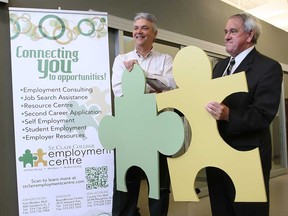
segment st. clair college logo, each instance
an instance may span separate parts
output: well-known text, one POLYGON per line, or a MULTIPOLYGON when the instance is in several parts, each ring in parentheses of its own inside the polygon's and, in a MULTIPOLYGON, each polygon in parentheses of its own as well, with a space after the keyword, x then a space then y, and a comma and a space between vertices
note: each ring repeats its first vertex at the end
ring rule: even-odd
POLYGON ((38 149, 37 152, 32 154, 31 151, 32 150, 26 149, 24 154, 23 155, 19 157, 19 161, 23 163, 23 166, 25 169, 27 164, 31 165, 28 167, 38 167, 40 163, 43 166, 47 166, 47 161, 45 160, 43 160, 43 156, 46 154, 42 149, 38 149))

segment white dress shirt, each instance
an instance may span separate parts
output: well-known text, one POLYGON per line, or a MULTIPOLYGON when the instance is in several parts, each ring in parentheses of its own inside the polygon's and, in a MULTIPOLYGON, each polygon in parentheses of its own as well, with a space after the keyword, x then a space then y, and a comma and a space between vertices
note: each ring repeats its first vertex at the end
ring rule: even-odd
MULTIPOLYGON (((124 61, 137 60, 139 65, 143 69, 144 73, 147 78, 157 79, 164 83, 164 84, 172 89, 176 88, 176 84, 173 78, 172 71, 173 58, 170 55, 161 53, 156 51, 152 49, 148 55, 144 57, 142 56, 135 50, 125 54, 121 54, 116 57, 113 64, 112 72, 112 88, 115 96, 117 97, 122 96, 122 92, 121 83, 122 75, 125 69, 124 61)), ((149 85, 146 85, 146 91, 147 93, 153 90, 149 85)))

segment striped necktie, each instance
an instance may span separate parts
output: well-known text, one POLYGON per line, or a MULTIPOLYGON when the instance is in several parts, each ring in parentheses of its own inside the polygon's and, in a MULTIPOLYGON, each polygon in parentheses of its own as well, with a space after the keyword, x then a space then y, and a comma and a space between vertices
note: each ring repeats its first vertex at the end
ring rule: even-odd
POLYGON ((231 58, 229 65, 226 71, 226 75, 230 75, 231 73, 231 71, 235 63, 235 58, 231 58))

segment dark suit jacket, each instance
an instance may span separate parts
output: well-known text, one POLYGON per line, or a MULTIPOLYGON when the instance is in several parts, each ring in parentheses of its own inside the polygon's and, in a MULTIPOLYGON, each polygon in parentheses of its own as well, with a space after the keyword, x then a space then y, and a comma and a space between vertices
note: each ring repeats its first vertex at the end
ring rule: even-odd
MULTIPOLYGON (((269 127, 278 110, 280 100, 282 79, 283 74, 281 66, 278 62, 261 54, 254 48, 245 58, 236 69, 234 73, 245 71, 246 75, 249 93, 234 93, 224 99, 223 103, 229 107, 229 121, 217 121, 220 134, 227 143, 238 150, 249 150, 259 146, 263 168, 266 172, 271 169, 271 140, 269 127)), ((213 71, 213 78, 221 77, 229 61, 229 57, 217 63, 213 71)))

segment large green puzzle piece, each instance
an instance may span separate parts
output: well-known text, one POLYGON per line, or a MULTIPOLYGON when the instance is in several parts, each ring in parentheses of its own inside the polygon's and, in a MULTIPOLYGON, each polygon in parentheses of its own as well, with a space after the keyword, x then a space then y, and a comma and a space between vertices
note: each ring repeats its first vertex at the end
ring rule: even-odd
POLYGON ((211 66, 208 58, 204 51, 196 47, 190 46, 179 51, 175 58, 173 66, 173 74, 179 88, 175 90, 156 95, 158 108, 160 110, 166 107, 172 107, 181 111, 187 119, 190 125, 192 133, 192 137, 189 148, 185 154, 177 158, 168 158, 168 162, 174 198, 177 201, 199 201, 198 197, 194 189, 194 182, 197 174, 202 168, 211 166, 220 168, 228 174, 233 181, 236 191, 235 201, 247 201, 266 202, 266 196, 259 152, 259 148, 253 150, 244 152, 235 150, 223 141, 218 131, 216 121, 205 109, 207 103, 213 101, 221 102, 227 96, 235 92, 248 92, 245 74, 244 72, 211 80, 211 66))
POLYGON ((126 172, 131 166, 137 166, 143 169, 149 182, 149 197, 159 199, 159 152, 165 155, 171 155, 176 153, 180 148, 184 141, 184 129, 182 119, 175 113, 171 111, 162 112, 158 115, 157 110, 155 94, 144 94, 145 90, 146 82, 144 74, 142 70, 138 65, 134 65, 132 72, 124 71, 122 78, 122 89, 124 96, 115 98, 115 117, 111 116, 105 116, 100 123, 99 128, 99 139, 104 148, 111 150, 116 148, 116 166, 117 188, 118 190, 126 192, 127 190, 125 182, 126 172))

